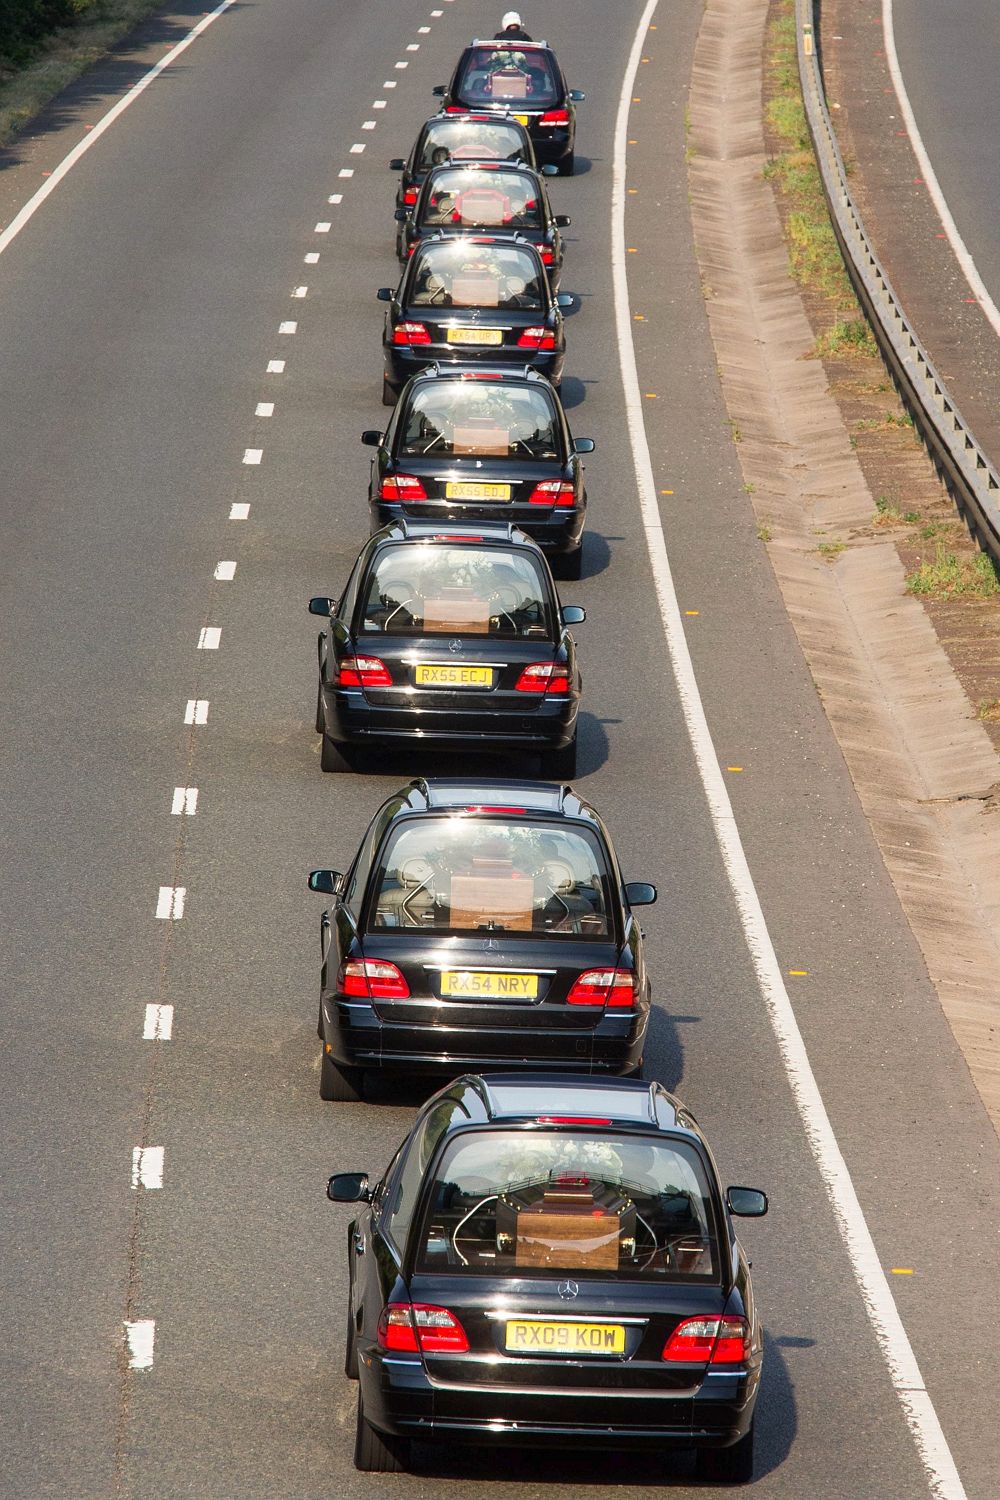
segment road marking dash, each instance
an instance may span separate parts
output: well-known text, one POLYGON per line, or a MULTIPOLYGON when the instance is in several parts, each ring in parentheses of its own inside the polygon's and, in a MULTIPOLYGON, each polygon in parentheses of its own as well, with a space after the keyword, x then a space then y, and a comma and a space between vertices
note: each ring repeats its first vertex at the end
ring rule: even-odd
POLYGON ((214 578, 219 581, 232 581, 234 577, 237 565, 236 561, 232 560, 223 560, 218 562, 214 571, 214 578))
POLYGON ((171 1004, 162 1004, 150 1003, 145 1006, 143 1039, 169 1041, 172 1036, 172 1031, 174 1008, 171 1004))
POLYGON ((196 648, 204 650, 218 650, 221 638, 221 627, 202 627, 196 648))
POLYGON ((406 50, 409 52, 415 52, 420 50, 420 43, 414 43, 412 44, 408 44, 406 50))
POLYGON ((397 80, 386 80, 383 84, 383 88, 388 89, 393 89, 397 87, 397 80))
POLYGON ((244 465, 253 466, 258 466, 262 463, 263 449, 257 448, 248 448, 245 449, 242 461, 244 465))
POLYGON ((406 69, 409 65, 407 61, 397 61, 394 66, 398 70, 402 70, 406 69))
POLYGON ((207 722, 209 706, 209 700, 188 700, 186 706, 184 717, 184 724, 189 726, 196 725, 203 725, 207 722))
POLYGON ((344 179, 353 178, 354 174, 354 169, 350 168, 344 168, 339 170, 338 175, 339 178, 344 179))
POLYGON ((362 154, 366 148, 366 143, 353 143, 349 149, 349 154, 362 154))
POLYGON ((155 1332, 155 1320, 151 1319, 124 1321, 124 1332, 128 1355, 129 1368, 138 1370, 151 1368, 153 1363, 155 1332))
POLYGON ((179 786, 174 788, 171 810, 172 815, 181 815, 194 816, 197 810, 198 794, 198 787, 179 786))
POLYGON ((809 971, 792 969, 788 971, 789 975, 795 977, 807 977, 809 971))
POLYGON ((741 766, 734 766, 727 766, 726 769, 729 772, 736 773, 740 773, 745 769, 741 766))
POLYGON ((285 360, 273 359, 268 361, 266 373, 275 374, 280 374, 285 371, 285 360))
POLYGON ((893 1267, 890 1272, 894 1275, 914 1275, 914 1268, 897 1267, 893 1267))
POLYGON ((157 1190, 162 1188, 164 1153, 164 1147, 148 1146, 146 1147, 134 1147, 132 1157, 131 1188, 136 1191, 141 1187, 148 1190, 157 1190))
POLYGON ((297 331, 297 321, 286 320, 279 323, 279 335, 294 335, 297 331))
POLYGON ((317 264, 320 259, 320 252, 307 252, 304 257, 304 263, 312 265, 317 264))
POLYGON ((229 515, 229 520, 244 520, 248 519, 250 511, 250 507, 249 503, 241 502, 235 502, 231 504, 229 515))
POLYGON ((363 122, 361 128, 363 130, 370 131, 375 129, 377 124, 376 120, 372 119, 363 122))
POLYGON ((179 920, 183 917, 186 894, 186 887, 162 886, 159 889, 155 914, 156 918, 162 920, 179 920))
POLYGON ((381 99, 373 100, 372 109, 381 110, 386 108, 387 101, 381 99))
POLYGON ((307 296, 308 288, 306 285, 299 285, 293 289, 291 295, 293 299, 303 299, 307 296))
POLYGON ((275 407, 275 403, 271 402, 262 401, 257 403, 255 410, 255 416, 268 418, 273 415, 275 407))

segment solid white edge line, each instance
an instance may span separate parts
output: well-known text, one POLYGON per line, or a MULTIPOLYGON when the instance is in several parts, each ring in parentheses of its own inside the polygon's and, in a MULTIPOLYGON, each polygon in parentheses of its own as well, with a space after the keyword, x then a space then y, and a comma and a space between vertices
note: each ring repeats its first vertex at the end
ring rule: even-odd
POLYGON ((862 1299, 934 1495, 940 1500, 965 1500, 965 1492, 897 1308, 814 1075, 784 983, 746 857, 701 700, 671 574, 644 421, 632 330, 625 251, 625 193, 628 122, 633 87, 646 32, 659 0, 648 0, 639 22, 625 74, 616 117, 612 201, 612 253, 617 336, 631 447, 646 541, 669 655, 685 722, 724 865, 757 978, 797 1108, 848 1253, 862 1299))
POLYGON ((184 52, 235 0, 223 0, 207 14, 103 116, 85 138, 78 143, 57 166, 43 185, 37 190, 0 235, 0 255, 4 252, 72 168, 118 118, 152 82, 184 52))
POLYGON ((898 102, 913 150, 924 176, 924 180, 952 249, 969 286, 996 333, 1000 336, 1000 309, 993 300, 956 225, 923 142, 909 99, 898 58, 894 33, 893 0, 882 0, 882 18, 886 57, 898 102))

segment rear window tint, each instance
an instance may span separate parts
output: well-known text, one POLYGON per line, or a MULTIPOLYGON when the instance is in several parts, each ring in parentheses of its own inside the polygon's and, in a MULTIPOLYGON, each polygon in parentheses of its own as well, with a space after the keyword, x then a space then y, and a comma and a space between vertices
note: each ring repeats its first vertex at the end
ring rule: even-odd
POLYGON ((519 106, 531 110, 558 102, 561 96, 561 84, 549 53, 533 49, 519 49, 515 44, 499 43, 495 45, 470 49, 457 82, 455 93, 461 103, 471 105, 489 103, 506 104, 515 114, 519 106))

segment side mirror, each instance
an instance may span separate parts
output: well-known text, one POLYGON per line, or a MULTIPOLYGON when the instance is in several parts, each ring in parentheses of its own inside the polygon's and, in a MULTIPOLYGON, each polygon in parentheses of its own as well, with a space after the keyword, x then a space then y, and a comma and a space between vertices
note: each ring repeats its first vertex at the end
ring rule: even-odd
POLYGON ((389 171, 400 172, 405 171, 406 165, 406 159, 397 157, 390 160, 389 165, 389 171))
POLYGON ((768 1213, 768 1197, 762 1190, 739 1186, 730 1186, 726 1193, 726 1204, 731 1214, 742 1217, 762 1217, 768 1213))
POLYGON ((585 623, 586 615, 586 611, 582 606, 568 605, 562 607, 560 614, 561 620, 564 625, 573 625, 585 623))
POLYGON ((628 882, 625 887, 626 899, 630 907, 654 904, 657 899, 657 889, 655 885, 645 882, 628 882))
POLYGON ((557 228, 565 228, 570 227, 572 222, 571 217, 565 214, 558 214, 554 216, 553 222, 557 228))
POLYGON ((342 1203, 371 1202, 368 1173, 338 1173, 329 1178, 327 1186, 327 1196, 330 1201, 342 1203))
POLYGON ((366 446, 379 447, 382 441, 383 435, 378 429, 370 429, 362 431, 361 439, 362 444, 366 446))
POLYGON ((317 596, 310 599, 308 609, 311 614, 327 618, 334 614, 337 602, 327 597, 317 596))
POLYGON ((561 309, 566 309, 570 308, 574 305, 575 299, 571 294, 565 293, 558 293, 555 298, 556 305, 561 309))
POLYGON ((552 163, 544 163, 538 169, 540 174, 546 177, 558 175, 558 167, 552 163))
POLYGON ((576 103, 584 102, 586 96, 583 90, 571 89, 568 93, 569 102, 576 103))
POLYGON ((437 85, 432 88, 432 95, 436 97, 444 97, 446 90, 446 85, 437 85))
POLYGON ((574 439, 574 450, 576 454, 589 454, 595 451, 596 445, 594 440, 587 438, 574 439))
POLYGON ((404 222, 409 216, 407 209, 399 206, 394 212, 394 219, 398 222, 404 222))
POLYGON ((311 872, 308 878, 308 888, 314 892, 333 895, 337 894, 342 878, 341 872, 328 869, 319 869, 311 872))
POLYGON ((390 287, 379 287, 376 293, 377 300, 384 302, 390 302, 393 300, 394 290, 390 287))

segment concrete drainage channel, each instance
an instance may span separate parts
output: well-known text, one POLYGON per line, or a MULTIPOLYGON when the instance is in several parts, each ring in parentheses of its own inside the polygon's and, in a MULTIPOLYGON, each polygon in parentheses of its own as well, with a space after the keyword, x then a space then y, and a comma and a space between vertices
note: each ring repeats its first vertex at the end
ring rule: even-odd
POLYGON ((902 398, 910 410, 937 469, 979 545, 1000 565, 1000 476, 960 414, 898 300, 871 243, 849 189, 848 180, 825 95, 817 41, 816 0, 795 0, 799 69, 806 114, 833 226, 851 281, 902 398))
MULTIPOLYGON (((817 551, 815 536, 866 532, 875 505, 820 361, 811 357, 814 339, 789 263, 773 189, 762 175, 766 160, 761 113, 761 78, 768 0, 708 0, 698 42, 690 101, 690 192, 696 244, 707 294, 707 310, 731 422, 741 433, 738 455, 758 518, 767 520, 769 554, 793 624, 872 829, 951 1026, 994 1126, 1000 1132, 1000 1076, 996 1041, 1000 1030, 1000 945, 995 917, 1000 908, 1000 820, 993 816, 989 794, 1000 778, 997 756, 984 726, 970 715, 969 702, 921 604, 906 592, 904 571, 893 543, 876 534, 844 551, 831 567, 817 551)), ((941 405, 926 441, 971 524, 1000 546, 997 476, 957 418, 926 356, 904 347, 914 335, 892 334, 914 411, 924 369, 941 405)), ((799 28, 800 57, 819 89, 818 68, 799 28)), ((862 298, 867 311, 875 296, 893 297, 887 285, 862 298)), ((811 0, 797 0, 802 19, 811 20, 811 0)), ((843 171, 830 127, 827 146, 843 171)))

